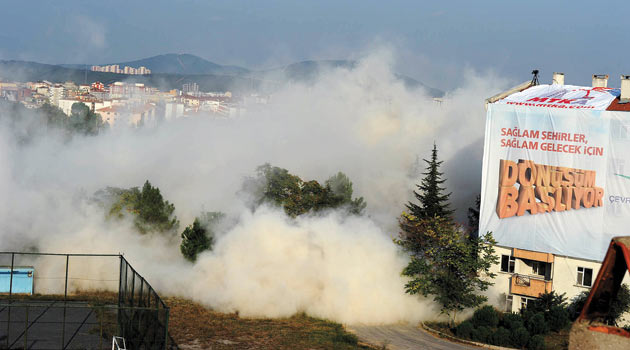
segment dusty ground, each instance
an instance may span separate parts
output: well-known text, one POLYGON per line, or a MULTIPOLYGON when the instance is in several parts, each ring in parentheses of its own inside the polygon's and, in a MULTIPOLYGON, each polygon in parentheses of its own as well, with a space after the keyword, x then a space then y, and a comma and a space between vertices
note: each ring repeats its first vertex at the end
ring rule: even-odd
POLYGON ((235 314, 226 314, 213 311, 191 301, 174 298, 165 298, 167 305, 171 308, 169 325, 170 333, 181 349, 317 349, 376 349, 373 347, 359 343, 356 336, 348 332, 339 324, 302 315, 297 315, 289 318, 273 319, 256 319, 242 318, 235 314))

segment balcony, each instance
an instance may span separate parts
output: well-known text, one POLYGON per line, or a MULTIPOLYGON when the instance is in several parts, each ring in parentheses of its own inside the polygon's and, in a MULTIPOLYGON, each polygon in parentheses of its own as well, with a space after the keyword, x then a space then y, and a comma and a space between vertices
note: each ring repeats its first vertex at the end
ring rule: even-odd
POLYGON ((540 294, 552 291, 552 282, 525 275, 515 274, 511 277, 510 288, 510 293, 538 298, 540 294))
POLYGON ((514 248, 513 253, 512 253, 514 257, 524 259, 549 263, 554 263, 554 255, 550 253, 537 252, 533 251, 526 250, 514 248))

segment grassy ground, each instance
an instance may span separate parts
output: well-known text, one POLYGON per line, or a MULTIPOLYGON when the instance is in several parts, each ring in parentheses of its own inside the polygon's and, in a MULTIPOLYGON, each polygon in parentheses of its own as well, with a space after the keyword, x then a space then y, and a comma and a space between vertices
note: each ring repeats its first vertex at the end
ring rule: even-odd
POLYGON ((228 314, 215 312, 191 301, 174 298, 166 298, 166 303, 171 308, 169 326, 170 332, 174 339, 181 348, 218 349, 289 349, 375 349, 369 346, 358 343, 356 336, 345 331, 340 324, 303 315, 297 315, 289 318, 273 319, 254 319, 242 318, 235 314, 228 314))
MULTIPOLYGON (((569 328, 568 328, 559 332, 549 332, 545 337, 545 350, 568 350, 569 332, 569 328)), ((450 328, 448 324, 444 322, 427 322, 426 325, 431 328, 452 336, 456 336, 452 328, 450 328)))

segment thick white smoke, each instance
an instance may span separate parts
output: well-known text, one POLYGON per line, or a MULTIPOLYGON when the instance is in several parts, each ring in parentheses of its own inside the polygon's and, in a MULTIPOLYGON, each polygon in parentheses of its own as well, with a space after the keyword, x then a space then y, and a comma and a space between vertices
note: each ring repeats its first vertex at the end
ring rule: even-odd
MULTIPOLYGON (((119 129, 95 137, 75 138, 67 144, 54 137, 39 137, 33 144, 19 145, 8 127, 0 129, 0 250, 36 249, 47 252, 125 253, 126 258, 162 293, 185 296, 221 310, 256 316, 287 316, 300 311, 343 322, 381 323, 426 318, 436 314, 433 305, 405 294, 400 273, 406 262, 390 239, 397 233, 396 221, 418 180, 417 157, 427 158, 435 141, 447 168, 458 169, 445 174, 455 202, 469 206, 479 191, 480 172, 468 167, 480 160, 479 140, 483 137, 484 112, 482 100, 505 86, 505 81, 469 72, 462 80, 462 87, 448 94, 440 105, 421 89, 408 89, 391 71, 392 54, 382 50, 362 60, 354 69, 338 68, 324 73, 313 83, 291 83, 273 95, 270 104, 233 119, 200 118, 181 120, 135 130, 119 129), (180 258, 178 237, 134 234, 131 222, 107 222, 103 210, 89 200, 92 193, 106 186, 126 187, 139 186, 147 179, 160 188, 165 198, 174 203, 182 226, 188 225, 201 210, 222 211, 237 219, 237 225, 219 236, 213 252, 204 252, 194 266, 180 258), (253 213, 246 210, 236 195, 245 176, 252 175, 256 167, 266 162, 287 169, 303 178, 322 181, 341 170, 354 182, 355 196, 364 196, 368 204, 366 217, 345 218, 334 212, 291 220, 275 208, 262 208, 253 213), (467 166, 453 166, 448 162, 453 157, 467 166)), ((102 276, 104 264, 75 267, 74 276, 102 276)), ((115 282, 84 282, 89 288, 115 288, 115 282)), ((41 264, 40 275, 61 265, 41 264)), ((78 280, 71 287, 82 287, 78 280)))

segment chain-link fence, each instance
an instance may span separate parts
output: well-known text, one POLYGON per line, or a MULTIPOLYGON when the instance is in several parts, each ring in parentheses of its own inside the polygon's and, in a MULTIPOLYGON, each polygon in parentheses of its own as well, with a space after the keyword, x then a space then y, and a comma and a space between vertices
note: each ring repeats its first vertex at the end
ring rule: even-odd
POLYGON ((125 337, 127 349, 173 349, 177 346, 169 340, 168 329, 169 309, 152 287, 128 262, 122 255, 84 254, 59 254, 0 252, 0 349, 110 349, 113 336, 125 337))

